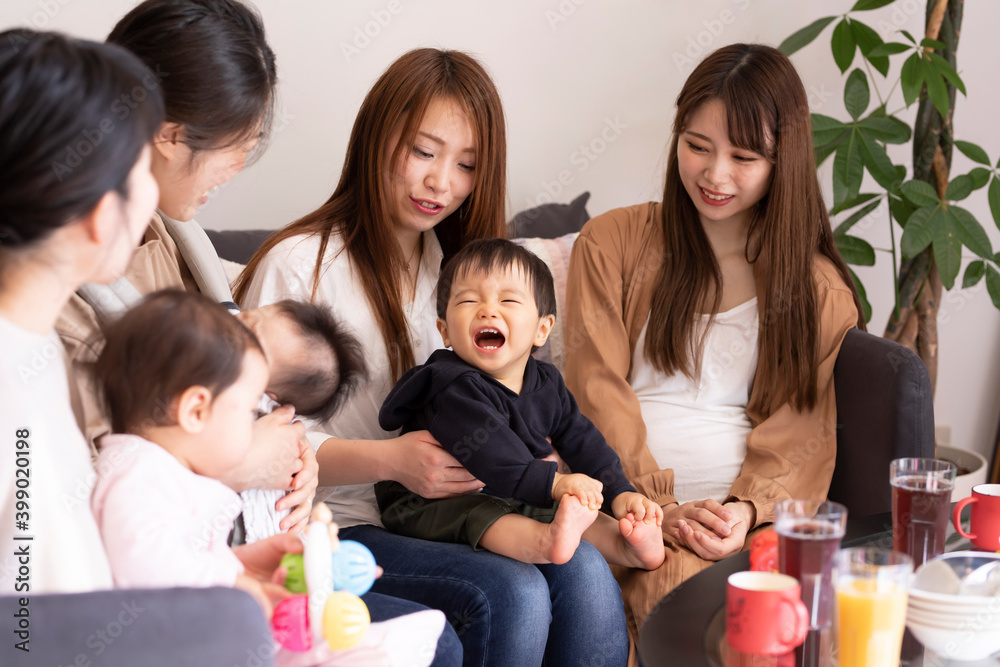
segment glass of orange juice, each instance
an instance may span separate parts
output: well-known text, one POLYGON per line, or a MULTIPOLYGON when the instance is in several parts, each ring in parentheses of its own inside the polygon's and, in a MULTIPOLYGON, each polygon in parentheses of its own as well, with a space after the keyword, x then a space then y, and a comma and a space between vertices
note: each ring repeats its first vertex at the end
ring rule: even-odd
POLYGON ((867 548, 854 548, 838 551, 835 570, 837 613, 838 667, 898 667, 907 607, 907 591, 913 567, 912 558, 905 554, 885 549, 867 548))

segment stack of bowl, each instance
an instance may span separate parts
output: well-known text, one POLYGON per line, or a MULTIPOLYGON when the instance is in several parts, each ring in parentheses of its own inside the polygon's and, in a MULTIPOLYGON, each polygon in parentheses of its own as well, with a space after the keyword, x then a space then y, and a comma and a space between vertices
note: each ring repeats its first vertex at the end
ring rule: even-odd
POLYGON ((947 554, 928 562, 916 572, 909 594, 906 624, 914 636, 927 648, 944 657, 957 661, 969 661, 980 660, 1000 651, 1000 554, 967 551, 947 554))

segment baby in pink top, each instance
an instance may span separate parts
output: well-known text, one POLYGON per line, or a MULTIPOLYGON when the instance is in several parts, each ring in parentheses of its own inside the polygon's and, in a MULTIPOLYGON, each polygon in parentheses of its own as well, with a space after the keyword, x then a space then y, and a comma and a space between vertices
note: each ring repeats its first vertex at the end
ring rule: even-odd
MULTIPOLYGON (((268 365, 257 337, 223 307, 193 293, 169 290, 153 293, 110 326, 105 347, 95 366, 115 434, 103 437, 92 504, 117 587, 232 586, 251 593, 270 617, 272 605, 290 595, 280 584, 284 574, 277 571, 269 582, 247 573, 237 553, 227 545, 227 537, 242 506, 239 495, 219 481, 242 461, 249 451, 257 406, 269 379, 268 365)), ((307 655, 278 652, 279 664, 313 665, 320 664, 430 664, 445 620, 439 611, 425 611, 372 625, 363 643, 351 651, 334 653, 322 646, 307 655)))

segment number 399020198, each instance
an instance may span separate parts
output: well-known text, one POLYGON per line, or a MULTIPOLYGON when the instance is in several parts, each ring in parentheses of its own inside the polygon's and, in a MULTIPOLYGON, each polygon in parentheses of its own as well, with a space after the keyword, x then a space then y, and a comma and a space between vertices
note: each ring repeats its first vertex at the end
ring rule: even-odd
POLYGON ((31 467, 30 450, 30 432, 28 428, 15 430, 15 528, 21 532, 29 531, 30 526, 30 471, 31 467))

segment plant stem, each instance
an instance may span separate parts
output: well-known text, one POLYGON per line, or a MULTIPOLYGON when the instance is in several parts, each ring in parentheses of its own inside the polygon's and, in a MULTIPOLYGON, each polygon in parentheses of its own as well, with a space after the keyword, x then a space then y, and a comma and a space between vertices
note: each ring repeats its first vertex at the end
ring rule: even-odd
POLYGON ((869 78, 875 91, 880 104, 880 106, 884 107, 885 103, 883 100, 876 83, 868 59, 862 53, 862 59, 869 78))

